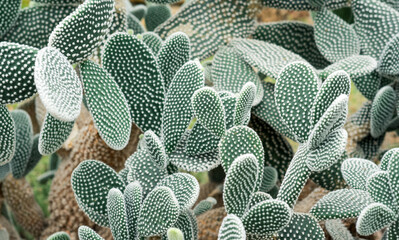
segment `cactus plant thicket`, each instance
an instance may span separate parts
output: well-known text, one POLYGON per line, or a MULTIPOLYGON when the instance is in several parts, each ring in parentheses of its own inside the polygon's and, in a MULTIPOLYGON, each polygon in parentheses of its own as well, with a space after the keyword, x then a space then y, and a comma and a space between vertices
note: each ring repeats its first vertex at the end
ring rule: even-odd
POLYGON ((0 218, 0 239, 19 238, 11 223, 16 223, 35 238, 52 240, 151 239, 187 240, 204 239, 236 240, 243 239, 356 239, 360 236, 379 234, 388 240, 399 239, 398 192, 399 149, 380 149, 386 133, 399 129, 399 5, 396 1, 378 0, 235 0, 187 0, 172 17, 171 5, 178 0, 147 0, 145 4, 133 5, 127 0, 32 0, 27 8, 21 9, 21 0, 0 0, 0 198, 4 220, 0 218), (46 154, 50 156, 49 170, 37 179, 42 184, 53 178, 49 199, 50 216, 47 222, 25 177, 46 154), (297 21, 257 23, 257 15, 263 7, 310 12, 313 25, 297 21), (307 203, 306 193, 312 184, 329 191, 305 213, 298 210, 297 203, 307 203), (348 107, 352 83, 367 100, 357 112, 348 117, 348 107), (222 191, 223 197, 206 193, 196 178, 196 172, 208 172, 210 182, 215 181, 215 193, 222 191), (348 228, 341 220, 356 218, 355 228, 348 228), (290 143, 297 142, 295 154, 290 143), (205 215, 212 224, 202 221, 205 215))

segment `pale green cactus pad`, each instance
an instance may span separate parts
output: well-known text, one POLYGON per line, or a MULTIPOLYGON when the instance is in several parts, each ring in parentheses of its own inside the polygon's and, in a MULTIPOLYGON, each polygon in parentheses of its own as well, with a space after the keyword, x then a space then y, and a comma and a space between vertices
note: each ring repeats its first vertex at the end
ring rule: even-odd
POLYGON ((33 141, 33 134, 32 123, 30 117, 26 111, 20 110, 15 110, 11 112, 12 119, 15 125, 16 144, 15 153, 10 163, 11 170, 14 178, 22 178, 30 158, 32 149, 33 141))
POLYGON ((146 149, 148 150, 151 156, 159 168, 166 168, 166 167, 168 163, 168 157, 167 157, 165 149, 162 142, 159 138, 153 131, 149 130, 144 133, 144 137, 146 149))
POLYGON ((309 64, 302 62, 296 62, 290 64, 283 69, 278 78, 275 87, 275 100, 277 108, 282 120, 286 123, 287 126, 296 137, 296 140, 302 143, 306 141, 312 125, 309 118, 313 104, 316 98, 316 95, 321 84, 313 68, 309 64))
POLYGON ((121 150, 126 146, 129 140, 131 131, 131 125, 132 125, 127 101, 123 93, 117 84, 105 70, 93 62, 91 61, 86 61, 81 64, 81 76, 85 98, 88 108, 93 118, 94 124, 100 135, 107 145, 116 150, 121 150))
POLYGON ((159 235, 164 233, 171 227, 175 224, 178 218, 179 214, 179 204, 171 189, 167 187, 161 186, 151 191, 145 199, 142 205, 138 221, 138 232, 140 236, 148 236, 159 235))
POLYGON ((211 209, 217 203, 216 199, 212 197, 208 197, 207 199, 203 200, 202 200, 194 207, 193 212, 196 215, 194 216, 198 216, 206 212, 211 209))
POLYGON ((383 228, 388 226, 395 221, 396 217, 394 212, 389 208, 383 204, 379 203, 373 203, 364 208, 360 214, 357 221, 356 225, 356 229, 359 234, 365 236, 370 235, 375 232, 383 228))
POLYGON ((251 108, 255 99, 256 92, 257 90, 255 84, 251 82, 249 82, 244 85, 237 98, 234 114, 234 125, 237 126, 243 125, 247 125, 250 118, 251 112, 251 108))
POLYGON ((397 207, 395 203, 395 199, 393 198, 392 191, 391 187, 389 183, 389 173, 385 171, 379 171, 370 176, 367 180, 367 184, 366 187, 372 199, 376 202, 381 203, 393 210, 395 210, 397 207))
POLYGON ((103 53, 103 66, 108 73, 112 76, 124 94, 130 106, 130 110, 132 121, 144 132, 148 130, 152 130, 158 135, 160 134, 161 120, 164 98, 164 90, 162 77, 160 73, 154 56, 149 48, 140 40, 136 37, 125 33, 117 33, 112 35, 106 44, 103 53), (141 66, 146 66, 143 70, 141 66))
POLYGON ((73 121, 79 116, 83 96, 81 83, 75 71, 66 58, 60 51, 52 47, 47 47, 40 50, 37 55, 35 65, 34 75, 36 87, 42 102, 48 112, 54 117, 62 121, 73 121))
MULTIPOLYGON (((155 56, 157 56, 159 52, 162 47, 163 42, 161 38, 156 34, 152 32, 146 32, 142 34, 142 40, 152 51, 155 56)), ((138 5, 141 6, 145 6, 143 5, 138 5)))
POLYGON ((344 59, 348 57, 360 54, 360 42, 358 37, 353 27, 338 16, 332 12, 324 8, 321 11, 317 12, 315 19, 315 40, 318 48, 327 60, 334 62, 344 59))
POLYGON ((107 196, 110 189, 116 188, 123 192, 125 185, 123 181, 119 176, 111 167, 99 161, 93 160, 86 160, 79 164, 77 168, 73 171, 71 178, 72 188, 79 206, 92 221, 102 226, 109 226, 107 207, 107 196))
POLYGON ((228 214, 223 220, 222 224, 219 230, 218 239, 219 240, 231 240, 242 239, 246 239, 246 234, 245 229, 242 222, 241 221, 236 215, 232 214, 228 214))
POLYGON ((107 198, 107 207, 108 219, 111 231, 114 239, 117 240, 125 240, 129 239, 128 222, 128 218, 125 205, 125 199, 123 194, 120 190, 116 188, 112 188, 109 192, 107 198))
POLYGON ((297 54, 302 57, 307 61, 313 66, 318 69, 327 67, 330 63, 326 58, 322 55, 317 47, 314 36, 314 26, 302 22, 296 21, 280 21, 278 22, 264 23, 260 23, 257 27, 253 35, 253 39, 260 40, 278 45, 292 52, 297 54))
POLYGON ((2 105, 0 105, 0 119, 2 124, 0 126, 0 166, 2 166, 10 162, 13 157, 15 153, 16 143, 15 125, 12 116, 6 107, 2 105))
POLYGON ((176 173, 166 177, 159 182, 156 186, 164 186, 170 188, 174 194, 178 202, 181 210, 186 208, 189 209, 193 206, 197 199, 199 194, 199 184, 195 177, 189 174, 185 173, 176 173))
POLYGON ((379 59, 378 66, 378 72, 383 74, 390 75, 398 75, 399 73, 399 67, 398 63, 399 61, 398 57, 399 47, 399 34, 398 34, 393 37, 392 37, 383 50, 379 59))
POLYGON ((55 233, 48 237, 47 240, 70 240, 70 239, 69 235, 65 232, 59 232, 55 233))
POLYGON ((0 37, 6 33, 15 23, 16 20, 18 16, 20 7, 21 7, 21 0, 2 0, 0 4, 0 15, 2 16, 0 24, 0 37))
POLYGON ((80 226, 78 230, 78 235, 80 240, 105 240, 93 230, 90 228, 86 226, 80 226))
MULTIPOLYGON (((284 9, 295 10, 318 10, 320 4, 314 4, 320 1, 314 0, 294 0, 290 1, 280 0, 262 0, 262 4, 268 7, 284 9)), ((348 5, 348 2, 345 0, 328 0, 324 1, 324 6, 329 9, 338 9, 348 5)))
MULTIPOLYGON (((169 90, 165 98, 164 109, 162 119, 162 135, 165 146, 165 150, 169 153, 174 151, 187 128, 188 127, 193 116, 193 111, 191 107, 192 95, 204 85, 204 76, 198 61, 189 61, 180 68, 174 77, 169 87, 169 90)), ((205 106, 201 106, 202 109, 205 106)))
POLYGON ((170 18, 172 14, 170 6, 163 4, 154 4, 148 6, 147 11, 145 18, 145 24, 148 32, 149 31, 153 31, 157 28, 156 27, 163 23, 168 19, 170 18))
POLYGON ((378 91, 372 104, 371 113, 370 127, 370 131, 371 135, 375 138, 379 137, 384 134, 389 125, 390 122, 394 114, 395 106, 397 99, 395 91, 391 86, 385 86, 378 91))
POLYGON ((325 239, 324 231, 320 226, 317 221, 314 217, 308 214, 302 213, 294 213, 292 216, 290 221, 287 226, 286 226, 276 234, 276 239, 279 240, 289 239, 308 240, 316 240, 325 239))
POLYGON ((219 48, 227 43, 232 39, 236 37, 248 37, 253 31, 255 27, 255 20, 256 14, 260 8, 259 3, 254 0, 241 0, 232 2, 219 0, 206 0, 205 2, 198 0, 194 0, 179 10, 180 11, 154 30, 160 37, 164 39, 174 32, 181 31, 187 34, 191 42, 193 58, 205 59, 213 55, 219 48), (212 36, 211 40, 202 36, 212 36), (224 10, 229 8, 229 12, 224 10), (230 24, 225 24, 227 20, 230 24))
POLYGON ((385 46, 389 41, 393 35, 399 32, 399 13, 388 5, 376 0, 354 0, 352 3, 352 8, 355 20, 354 28, 360 39, 363 54, 369 55, 378 59, 385 46))
POLYGON ((327 231, 333 239, 340 239, 355 240, 350 232, 342 222, 343 221, 335 219, 333 220, 327 220, 325 223, 325 227, 327 231))
POLYGON ((34 82, 34 70, 35 60, 38 50, 36 48, 14 43, 4 42, 0 42, 0 54, 2 57, 2 67, 0 77, 1 84, 0 85, 0 104, 6 104, 15 103, 29 98, 36 93, 36 88, 34 82), (23 62, 25 64, 18 64, 19 61, 23 62))
POLYGON ((367 191, 356 189, 342 189, 335 191, 331 192, 326 195, 314 205, 310 211, 311 214, 316 217, 319 221, 331 219, 341 219, 358 217, 362 210, 367 206, 373 202, 367 191))
POLYGON ((342 163, 341 170, 344 178, 348 185, 352 188, 362 190, 366 190, 367 182, 367 178, 379 170, 378 166, 370 160, 355 158, 351 158, 346 160, 342 163))
POLYGON ((167 235, 167 239, 170 240, 184 240, 184 235, 182 231, 180 229, 176 228, 170 228, 169 230, 168 228, 167 235))
POLYGON ((139 182, 136 181, 129 184, 125 189, 124 194, 125 200, 128 225, 129 238, 133 240, 137 238, 138 233, 137 232, 137 224, 139 216, 141 206, 142 202, 142 189, 139 182))
POLYGON ((227 173, 223 191, 223 199, 225 206, 226 212, 229 214, 233 214, 239 217, 242 217, 247 209, 247 207, 251 200, 252 193, 258 191, 259 187, 258 183, 259 172, 258 162, 253 154, 246 154, 240 156, 234 160, 232 164, 229 168, 227 173))
POLYGON ((40 132, 39 143, 39 152, 43 155, 49 155, 55 152, 62 147, 63 143, 67 140, 72 131, 74 125, 74 121, 70 122, 61 121, 51 115, 51 114, 47 113, 45 118, 43 124, 42 128, 40 132))
POLYGON ((82 4, 72 13, 58 24, 49 37, 49 46, 55 47, 64 54, 71 63, 76 63, 86 59, 93 53, 96 48, 100 46, 106 35, 111 24, 110 17, 111 19, 114 6, 114 0, 87 0, 82 4), (83 32, 86 34, 79 34, 83 32))
POLYGON ((292 210, 290 208, 285 202, 278 200, 267 200, 257 204, 250 209, 242 218, 242 222, 245 227, 247 234, 260 235, 269 235, 275 232, 283 229, 289 222, 292 214, 292 210))

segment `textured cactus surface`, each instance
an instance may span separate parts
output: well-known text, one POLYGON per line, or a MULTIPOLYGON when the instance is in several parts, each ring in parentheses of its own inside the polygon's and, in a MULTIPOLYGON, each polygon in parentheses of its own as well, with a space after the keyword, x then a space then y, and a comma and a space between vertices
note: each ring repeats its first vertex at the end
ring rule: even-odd
POLYGON ((218 239, 222 240, 245 239, 246 235, 245 229, 241 221, 238 217, 233 214, 229 214, 223 219, 222 226, 220 227, 218 239))

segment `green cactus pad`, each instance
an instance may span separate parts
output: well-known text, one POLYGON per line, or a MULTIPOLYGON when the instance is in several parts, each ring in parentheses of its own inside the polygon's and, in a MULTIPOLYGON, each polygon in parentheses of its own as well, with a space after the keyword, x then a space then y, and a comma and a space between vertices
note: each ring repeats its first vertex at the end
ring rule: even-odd
POLYGON ((127 21, 128 29, 134 30, 133 31, 133 33, 138 34, 144 33, 145 31, 144 27, 141 24, 140 20, 136 18, 133 14, 128 13, 127 16, 127 21))
POLYGON ((0 39, 1 41, 5 41, 17 43, 27 45, 38 48, 42 48, 47 46, 49 37, 51 33, 56 26, 61 21, 76 9, 76 6, 60 5, 42 5, 38 4, 37 6, 26 8, 19 11, 18 17, 12 28, 4 35, 0 39))
POLYGON ((399 234, 399 220, 397 219, 394 223, 389 226, 384 235, 382 239, 385 240, 396 240, 398 238, 399 234))
POLYGON ((256 87, 254 83, 250 82, 249 82, 244 85, 237 98, 235 109, 234 120, 234 125, 237 126, 243 125, 247 125, 250 118, 251 110, 251 108, 255 99, 256 91, 256 87))
POLYGON ((38 49, 24 45, 6 42, 0 42, 0 54, 2 57, 2 69, 0 77, 1 84, 0 87, 0 104, 6 104, 15 103, 29 98, 36 93, 36 88, 34 82, 34 69, 35 59, 38 49), (22 61, 25 64, 17 64, 22 61))
MULTIPOLYGON (((262 0, 262 4, 268 7, 283 9, 294 10, 319 10, 319 8, 315 6, 315 0, 294 0, 290 1, 280 0, 262 0)), ((324 6, 328 9, 338 9, 348 5, 347 1, 345 0, 328 0, 324 1, 324 6)))
POLYGON ((0 15, 2 16, 1 20, 0 31, 0 37, 6 33, 15 23, 19 13, 19 10, 21 6, 21 0, 2 0, 0 5, 0 15))
POLYGON ((318 69, 327 67, 330 63, 320 52, 316 45, 314 34, 314 26, 302 22, 296 21, 280 21, 278 22, 264 23, 260 23, 257 27, 253 36, 254 39, 263 41, 275 44, 301 56, 313 66, 318 69))
POLYGON ((251 201, 252 193, 258 191, 259 187, 258 183, 259 183, 258 177, 263 176, 259 174, 259 169, 257 160, 253 154, 246 154, 240 156, 236 158, 229 168, 227 173, 225 182, 223 190, 223 199, 225 206, 226 212, 229 214, 234 214, 238 216, 238 217, 242 217, 246 210, 248 205, 251 201))
POLYGON ((166 168, 166 167, 168 163, 168 159, 162 142, 159 138, 153 131, 149 130, 144 133, 144 137, 146 148, 149 152, 151 156, 159 168, 166 168))
POLYGON ((195 115, 200 123, 208 130, 215 135, 221 138, 225 134, 226 130, 225 111, 221 99, 215 90, 209 87, 204 87, 194 92, 191 99, 191 104, 195 115))
POLYGON ((316 217, 319 221, 333 219, 341 219, 358 217, 361 211, 367 206, 373 202, 367 191, 356 189, 342 189, 331 192, 326 195, 314 205, 310 211, 311 214, 316 217))
POLYGON ((318 48, 327 60, 334 62, 344 59, 348 57, 360 54, 360 42, 358 37, 355 31, 351 25, 346 22, 337 15, 327 9, 323 8, 322 10, 316 13, 315 22, 315 40, 318 48))
POLYGON ((155 4, 153 5, 149 5, 147 9, 147 13, 145 17, 145 24, 148 32, 149 31, 153 31, 160 25, 170 18, 172 14, 170 6, 162 4, 159 5, 155 4))
POLYGON ((46 47, 39 51, 36 58, 34 75, 36 87, 42 102, 48 112, 54 117, 62 121, 74 121, 78 116, 80 112, 83 95, 82 94, 82 87, 79 78, 65 56, 58 50, 52 47, 46 47))
POLYGON ((214 86, 217 91, 229 91, 235 93, 239 93, 246 82, 253 82, 256 87, 256 93, 255 100, 253 105, 257 105, 262 101, 263 95, 263 89, 258 74, 253 70, 251 66, 241 59, 232 47, 224 47, 219 49, 214 58, 212 62, 212 69, 211 76, 214 86))
POLYGON ((140 236, 145 237, 163 234, 171 227, 175 224, 178 218, 179 214, 179 204, 171 189, 164 186, 154 188, 148 195, 143 202, 138 221, 138 231, 140 236))
POLYGON ((165 87, 168 91, 170 85, 176 74, 183 65, 190 60, 191 51, 190 50, 190 40, 186 34, 181 32, 177 32, 168 37, 163 44, 158 54, 158 61, 160 70, 164 80, 165 87))
POLYGON ((15 110, 11 112, 11 116, 15 125, 15 139, 16 137, 15 153, 10 163, 11 170, 14 178, 22 178, 30 158, 33 142, 33 134, 32 123, 30 117, 26 111, 20 110, 15 110))
MULTIPOLYGON (((208 171, 215 168, 220 165, 220 161, 218 158, 218 153, 217 149, 213 151, 196 155, 190 155, 186 154, 184 149, 184 145, 177 147, 176 152, 169 155, 169 159, 171 163, 180 168, 187 171, 199 172, 208 171)), ((186 140, 182 140, 183 144, 186 140)))
POLYGON ((179 0, 148 0, 148 2, 159 4, 168 4, 172 3, 179 2, 179 0))
POLYGON ((78 230, 78 235, 80 240, 105 240, 93 230, 90 228, 86 226, 80 226, 78 230))
POLYGON ((395 159, 396 159, 399 153, 399 149, 395 148, 393 148, 385 153, 380 161, 380 165, 379 166, 381 170, 387 171, 388 169, 389 163, 395 159))
POLYGON ((322 187, 330 191, 341 189, 347 187, 341 172, 341 166, 344 160, 348 158, 346 152, 344 152, 344 153, 331 167, 326 169, 326 170, 319 172, 314 172, 310 175, 310 179, 317 184, 322 187))
POLYGON ((276 83, 275 88, 275 100, 277 108, 282 120, 285 122, 288 127, 297 138, 296 140, 302 143, 306 141, 312 125, 309 118, 311 111, 312 105, 315 100, 318 89, 321 84, 314 70, 309 64, 302 62, 296 62, 290 64, 282 70, 276 83))
POLYGON ((136 181, 131 183, 126 187, 124 192, 125 202, 127 217, 128 225, 129 239, 134 240, 137 238, 137 226, 142 200, 142 189, 139 182, 136 181))
POLYGON ((218 236, 218 240, 229 240, 246 239, 246 234, 244 226, 240 219, 240 218, 233 214, 228 214, 223 220, 221 227, 220 227, 218 236))
MULTIPOLYGON (((162 133, 166 152, 170 153, 174 151, 179 141, 189 125, 193 115, 193 110, 196 111, 196 108, 192 109, 190 104, 195 93, 198 90, 204 85, 204 76, 199 62, 193 61, 189 61, 180 68, 174 77, 169 87, 169 90, 165 98, 164 109, 162 119, 162 133)), ((205 108, 201 104, 200 108, 205 108)), ((204 103, 199 100, 200 104, 204 103)))
POLYGON ((103 52, 103 66, 106 70, 114 79, 124 94, 130 106, 130 111, 133 122, 144 132, 148 130, 152 130, 159 136, 161 125, 161 120, 164 97, 164 91, 162 77, 158 69, 155 58, 150 49, 140 40, 136 37, 125 33, 115 33, 108 41, 103 52))
POLYGON ((390 75, 399 75, 399 67, 398 63, 399 61, 398 57, 399 47, 399 34, 398 34, 393 37, 390 40, 385 47, 379 59, 378 66, 378 72, 383 74, 390 75))
POLYGON ((266 193, 267 192, 268 192, 276 185, 278 178, 278 174, 277 170, 273 167, 265 167, 264 170, 261 186, 260 186, 259 190, 266 193))
POLYGON ((394 154, 391 159, 388 166, 389 177, 389 181, 392 191, 391 191, 396 203, 399 203, 399 160, 399 156, 398 154, 394 154))
POLYGON ((180 229, 184 235, 184 239, 198 239, 198 227, 196 218, 193 212, 189 209, 185 209, 183 210, 182 210, 177 221, 174 226, 174 228, 180 229))
POLYGON ((0 181, 4 180, 7 177, 11 170, 10 163, 6 163, 8 164, 1 165, 0 168, 0 181))
POLYGON ((250 201, 247 207, 247 210, 251 209, 254 206, 259 203, 264 201, 273 199, 271 195, 267 193, 263 192, 253 192, 250 201))
POLYGON ((276 234, 276 239, 279 240, 292 239, 305 240, 303 239, 310 240, 316 240, 325 239, 324 231, 320 226, 317 221, 314 217, 308 214, 304 213, 294 213, 290 221, 287 226, 286 226, 276 234))
POLYGON ((201 201, 194 207, 193 212, 196 215, 194 216, 198 216, 204 213, 213 208, 213 206, 217 203, 216 199, 212 197, 209 197, 204 200, 201 201))
POLYGON ((143 189, 143 196, 145 197, 162 179, 168 175, 166 168, 160 168, 157 164, 153 159, 148 150, 143 149, 136 152, 127 159, 125 166, 129 166, 131 171, 134 179, 140 182, 143 189), (143 171, 144 168, 147 171, 143 171))
POLYGON ((125 199, 123 194, 120 190, 116 188, 112 188, 109 192, 107 198, 107 206, 108 220, 113 237, 116 240, 125 240, 129 239, 128 222, 128 218, 125 205, 125 199))
POLYGON ((377 138, 373 138, 370 134, 368 135, 358 143, 359 148, 362 155, 361 156, 366 159, 370 159, 370 160, 376 157, 380 151, 380 148, 384 140, 385 136, 385 134, 377 138))
POLYGON ((110 18, 111 18, 114 7, 114 0, 87 0, 82 4, 72 13, 58 24, 49 37, 49 45, 58 49, 64 54, 71 63, 76 63, 86 59, 93 53, 96 48, 100 46, 106 35, 111 24, 110 18))
POLYGON ((24 176, 25 176, 33 169, 34 169, 37 164, 41 159, 42 158, 42 154, 39 151, 39 147, 38 149, 39 143, 39 134, 36 134, 33 138, 33 140, 31 152, 30 157, 26 165, 25 171, 23 175, 24 176))
POLYGON ((385 86, 378 91, 372 104, 371 112, 370 131, 372 137, 376 138, 380 136, 385 133, 385 131, 388 127, 391 120, 394 114, 396 101, 397 101, 396 96, 395 90, 390 86, 385 86))
POLYGON ((175 32, 181 31, 187 34, 191 42, 193 58, 205 59, 213 55, 220 47, 224 45, 234 38, 241 37, 246 38, 252 33, 255 27, 255 17, 257 12, 260 7, 257 1, 238 0, 240 1, 208 0, 204 1, 194 0, 184 7, 176 14, 155 29, 155 32, 163 39, 175 32), (211 36, 211 38, 204 38, 204 36, 211 36), (229 9, 229 11, 224 10, 229 9))
POLYGON ((88 108, 93 118, 94 123, 101 137, 107 145, 116 150, 121 150, 126 146, 129 140, 131 131, 131 120, 129 112, 129 107, 125 97, 118 85, 106 71, 92 61, 86 61, 81 64, 81 77, 86 100, 88 108))
POLYGON ((368 177, 367 181, 367 185, 366 187, 372 199, 376 202, 381 203, 387 206, 393 210, 397 208, 395 201, 393 197, 391 187, 389 183, 389 173, 385 171, 379 171, 368 177))
POLYGON ((301 61, 306 62, 303 58, 298 55, 283 48, 274 44, 269 43, 257 40, 249 39, 233 39, 230 44, 236 51, 239 56, 250 65, 257 68, 261 73, 274 79, 277 79, 281 70, 288 64, 297 61, 301 61))
POLYGON ((86 160, 79 164, 78 166, 73 172, 71 177, 72 189, 75 195, 76 200, 79 206, 94 223, 103 226, 109 226, 107 210, 107 196, 110 189, 116 188, 122 191, 126 187, 123 181, 119 176, 111 167, 99 161, 93 160, 86 160))
POLYGON ((295 204, 298 198, 301 191, 305 185, 308 178, 311 172, 306 165, 307 155, 308 153, 306 145, 300 145, 294 157, 291 161, 279 190, 277 197, 277 199, 281 200, 285 202, 292 208, 295 204))
POLYGON ((371 56, 378 59, 385 46, 393 35, 399 32, 399 13, 388 5, 376 0, 354 0, 352 3, 352 9, 355 20, 354 28, 360 39, 363 54, 371 56))
POLYGON ((70 240, 70 239, 69 235, 65 232, 57 232, 53 234, 46 239, 48 240, 70 240))
POLYGON ((68 138, 72 131, 74 125, 74 121, 68 122, 61 121, 51 115, 51 114, 47 113, 45 118, 43 124, 40 134, 39 141, 39 152, 43 155, 49 155, 54 153, 61 148, 63 144, 68 138))
MULTIPOLYGON (((159 52, 162 47, 163 42, 161 38, 156 34, 152 32, 146 32, 142 34, 142 41, 151 49, 153 54, 156 56, 157 56, 159 52)), ((138 6, 142 6, 144 5, 140 5, 138 6)))
POLYGON ((353 236, 352 235, 348 229, 342 222, 341 220, 335 219, 333 220, 327 220, 325 223, 325 227, 330 236, 334 239, 350 240, 354 240, 353 236))
POLYGON ((289 223, 292 214, 292 210, 290 208, 285 202, 277 200, 266 200, 255 205, 242 217, 242 221, 248 234, 261 235, 268 235, 281 230, 289 223))
POLYGON ((341 168, 342 173, 345 180, 350 187, 355 189, 366 190, 367 181, 368 180, 366 179, 379 170, 378 166, 371 161, 370 160, 356 158, 352 158, 345 160, 342 165, 341 168))
POLYGON ((185 173, 176 173, 166 177, 159 182, 156 186, 164 186, 170 188, 174 194, 178 202, 181 210, 186 208, 189 209, 193 206, 197 199, 199 195, 199 184, 195 177, 189 174, 185 173))
POLYGON ((385 205, 380 203, 372 203, 364 209, 359 216, 356 224, 356 228, 357 232, 361 235, 367 236, 372 234, 377 231, 388 226, 396 220, 395 213, 385 205))
POLYGON ((0 119, 2 124, 0 126, 0 166, 2 166, 10 162, 14 155, 16 150, 16 131, 14 121, 12 116, 6 107, 2 105, 0 105, 0 119))
POLYGON ((184 235, 182 231, 180 229, 176 228, 170 228, 169 230, 168 228, 167 235, 167 239, 170 240, 184 240, 184 235))
MULTIPOLYGON (((147 6, 145 5, 140 4, 140 5, 133 6, 129 11, 130 11, 130 13, 134 15, 138 20, 142 20, 146 14, 147 12, 147 6)), ((148 33, 150 33, 149 31, 148 33)))

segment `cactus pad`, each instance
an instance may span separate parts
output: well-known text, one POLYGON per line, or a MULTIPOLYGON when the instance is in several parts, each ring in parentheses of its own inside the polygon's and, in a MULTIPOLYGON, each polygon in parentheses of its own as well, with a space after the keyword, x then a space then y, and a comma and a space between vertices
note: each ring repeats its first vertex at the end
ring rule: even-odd
MULTIPOLYGON (((153 54, 156 56, 157 56, 162 46, 163 42, 161 38, 156 34, 152 32, 146 32, 142 34, 142 41, 151 49, 153 54)), ((145 6, 143 5, 138 5, 141 6, 145 6)))
POLYGON ((15 125, 12 116, 6 107, 2 105, 0 105, 0 119, 2 124, 0 126, 0 166, 2 166, 10 162, 13 157, 15 153, 16 143, 15 125))
POLYGON ((388 226, 395 221, 396 217, 393 211, 383 204, 379 203, 372 203, 363 210, 359 216, 356 225, 356 229, 359 234, 365 236, 370 235, 375 232, 383 228, 388 226))
POLYGON ((245 229, 242 222, 241 221, 236 215, 232 214, 228 214, 223 220, 222 224, 220 228, 218 236, 218 240, 229 240, 242 239, 246 239, 246 234, 245 229))
MULTIPOLYGON (((267 6, 268 7, 284 9, 295 10, 319 10, 319 6, 321 5, 316 2, 321 2, 317 0, 294 0, 290 1, 280 0, 262 0, 262 4, 267 6)), ((324 2, 324 6, 329 9, 337 9, 343 7, 347 5, 347 1, 345 0, 327 0, 325 1, 324 2)))
POLYGON ((391 187, 389 183, 389 173, 385 171, 379 171, 370 176, 367 180, 367 190, 369 193, 372 199, 376 202, 381 203, 387 206, 393 210, 397 208, 395 201, 393 197, 391 187))
POLYGON ((47 240, 70 240, 70 239, 69 235, 65 232, 59 232, 55 233, 48 237, 47 240))
POLYGON ((287 239, 310 240, 316 240, 325 239, 323 230, 318 223, 316 219, 312 216, 308 214, 298 213, 294 213, 290 221, 287 226, 286 226, 275 235, 277 235, 276 239, 281 240, 287 239))
POLYGON ((124 196, 120 190, 116 188, 112 188, 109 192, 107 198, 107 207, 108 219, 112 234, 115 240, 125 240, 129 239, 128 220, 125 205, 125 201, 124 196))
POLYGON ((398 57, 399 47, 399 34, 397 34, 388 42, 383 51, 380 57, 378 64, 378 72, 383 74, 390 75, 398 75, 399 73, 399 67, 398 63, 399 61, 398 57))
POLYGON ((169 6, 165 4, 152 4, 154 5, 149 5, 147 9, 147 13, 145 17, 145 24, 148 31, 154 31, 155 28, 166 21, 166 20, 170 18, 172 14, 170 6, 169 6))
POLYGON ((355 189, 366 190, 367 178, 379 170, 378 166, 371 161, 370 160, 355 158, 351 158, 346 160, 342 163, 341 170, 341 171, 345 180, 349 186, 355 189))
POLYGON ((149 130, 144 133, 144 137, 146 148, 149 152, 151 156, 159 168, 166 168, 167 164, 168 164, 168 160, 165 149, 162 142, 159 138, 153 131, 149 130))
POLYGON ((234 125, 236 126, 243 125, 247 125, 250 118, 251 110, 251 108, 255 99, 256 91, 256 87, 254 83, 250 82, 249 82, 244 85, 237 98, 236 104, 235 106, 234 121, 234 125))
POLYGON ((90 228, 86 226, 80 226, 78 230, 78 235, 80 240, 105 240, 93 230, 90 228))
POLYGON ((137 237, 137 224, 141 206, 142 202, 142 189, 138 181, 129 184, 125 189, 124 194, 125 200, 128 225, 129 238, 135 240, 137 237))
POLYGON ((395 109, 395 105, 397 100, 396 94, 394 90, 391 86, 385 86, 378 91, 372 104, 371 112, 370 129, 371 136, 375 138, 379 137, 383 134, 388 127, 391 120, 394 114, 395 109))

